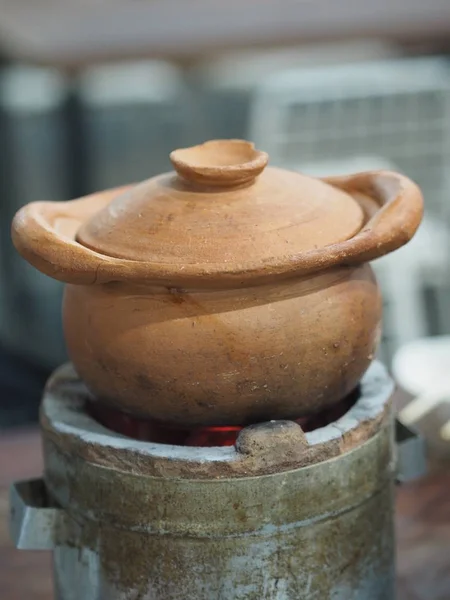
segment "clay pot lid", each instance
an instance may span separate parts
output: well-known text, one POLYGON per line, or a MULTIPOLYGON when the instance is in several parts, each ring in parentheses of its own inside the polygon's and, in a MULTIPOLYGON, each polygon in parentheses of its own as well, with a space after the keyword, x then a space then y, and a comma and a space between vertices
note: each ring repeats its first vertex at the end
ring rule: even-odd
POLYGON ((169 271, 172 264, 177 270, 185 266, 203 273, 214 265, 244 271, 247 265, 264 264, 350 239, 360 230, 364 222, 364 211, 351 195, 322 181, 294 172, 267 167, 268 155, 255 149, 253 144, 240 140, 215 140, 194 147, 173 151, 170 157, 176 171, 149 179, 121 193, 79 227, 76 237, 78 243, 104 256, 159 264, 169 271))

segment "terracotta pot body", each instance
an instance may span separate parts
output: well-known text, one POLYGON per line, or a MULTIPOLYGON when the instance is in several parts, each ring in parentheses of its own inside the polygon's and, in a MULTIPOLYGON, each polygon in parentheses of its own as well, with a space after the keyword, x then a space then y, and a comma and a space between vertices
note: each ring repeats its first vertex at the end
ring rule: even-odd
POLYGON ((368 261, 398 248, 412 237, 422 217, 421 191, 408 179, 395 173, 377 172, 324 180, 316 180, 277 169, 265 169, 268 156, 242 141, 222 141, 176 152, 172 159, 178 175, 168 174, 131 187, 106 192, 68 203, 35 203, 20 210, 13 224, 13 240, 23 256, 40 270, 67 283, 64 302, 64 328, 69 355, 83 380, 96 398, 126 412, 184 426, 233 424, 240 425, 268 419, 298 418, 336 403, 355 388, 373 358, 380 335, 381 299, 368 261))
POLYGON ((239 290, 179 293, 162 288, 133 287, 119 283, 90 286, 67 285, 64 306, 65 332, 69 353, 80 375, 98 398, 111 399, 119 406, 135 414, 183 424, 240 424, 269 419, 298 417, 319 410, 343 397, 354 388, 373 358, 380 330, 381 304, 376 284, 369 265, 352 268, 342 268, 300 279, 239 290), (110 393, 114 381, 114 398, 110 393))

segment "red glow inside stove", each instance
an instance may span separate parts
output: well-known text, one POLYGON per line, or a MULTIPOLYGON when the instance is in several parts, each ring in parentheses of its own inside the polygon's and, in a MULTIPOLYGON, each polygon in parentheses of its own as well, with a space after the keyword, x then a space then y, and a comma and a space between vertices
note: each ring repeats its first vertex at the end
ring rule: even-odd
MULTIPOLYGON (((242 426, 209 426, 190 429, 173 426, 153 420, 140 419, 105 406, 101 403, 93 402, 89 405, 89 412, 97 421, 110 430, 135 440, 177 445, 200 447, 234 446, 242 426)), ((335 406, 318 414, 295 420, 305 432, 322 427, 336 420, 346 413, 356 400, 359 392, 355 391, 335 406)))
POLYGON ((190 434, 186 440, 185 445, 190 446, 202 447, 221 446, 233 446, 235 443, 238 435, 242 428, 238 426, 218 426, 214 427, 206 427, 195 430, 190 434))

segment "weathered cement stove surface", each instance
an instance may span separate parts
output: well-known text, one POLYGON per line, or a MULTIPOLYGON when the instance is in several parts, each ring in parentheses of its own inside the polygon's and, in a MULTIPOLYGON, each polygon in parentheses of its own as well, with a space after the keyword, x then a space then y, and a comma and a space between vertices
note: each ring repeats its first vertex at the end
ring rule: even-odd
POLYGON ((397 474, 390 402, 393 385, 382 366, 374 362, 361 382, 359 399, 344 416, 326 427, 306 433, 295 422, 275 421, 245 428, 240 433, 235 447, 199 448, 140 442, 110 432, 89 416, 86 406, 86 391, 69 365, 59 370, 50 381, 43 400, 41 419, 45 459, 44 479, 16 484, 12 490, 11 533, 19 549, 53 549, 55 587, 58 600, 389 600, 394 598, 393 488, 397 474))

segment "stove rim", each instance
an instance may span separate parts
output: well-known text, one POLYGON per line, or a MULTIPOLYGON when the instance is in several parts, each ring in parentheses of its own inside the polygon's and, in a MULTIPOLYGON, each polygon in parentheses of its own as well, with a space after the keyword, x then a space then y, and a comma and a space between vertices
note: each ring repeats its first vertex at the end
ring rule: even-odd
POLYGON ((59 446, 64 446, 66 452, 89 455, 93 459, 107 463, 106 453, 121 455, 131 453, 135 460, 148 461, 164 461, 168 464, 184 465, 184 470, 180 476, 186 477, 191 468, 203 470, 232 467, 240 463, 248 477, 265 470, 261 463, 258 467, 253 459, 266 460, 272 451, 273 456, 266 465, 266 473, 270 472, 272 462, 284 471, 326 460, 349 450, 373 436, 381 426, 395 386, 386 369, 379 361, 373 361, 360 382, 360 396, 352 407, 336 421, 325 426, 306 433, 294 421, 272 421, 242 428, 235 446, 207 447, 179 446, 146 441, 139 441, 111 431, 96 421, 85 409, 89 394, 70 363, 64 365, 55 371, 46 388, 41 407, 41 425, 44 437, 54 441, 59 446), (282 459, 283 452, 293 450, 298 455, 287 462, 282 459), (305 455, 309 452, 314 456, 308 460, 301 460, 302 450, 305 455), (344 442, 354 433, 356 439, 353 445, 344 442), (365 425, 367 430, 360 440, 358 433, 365 425), (254 449, 253 456, 248 444, 241 442, 247 438, 254 449), (323 447, 325 451, 318 452, 323 447))

